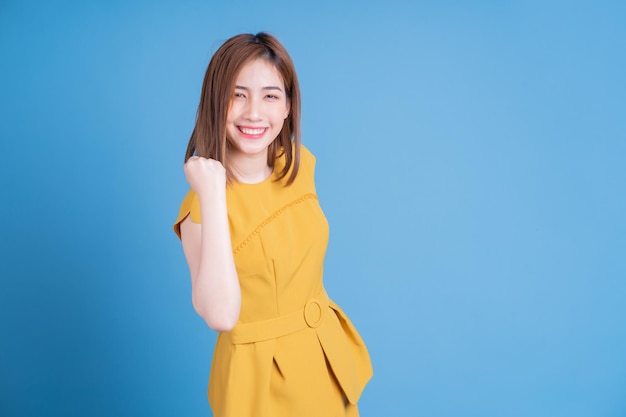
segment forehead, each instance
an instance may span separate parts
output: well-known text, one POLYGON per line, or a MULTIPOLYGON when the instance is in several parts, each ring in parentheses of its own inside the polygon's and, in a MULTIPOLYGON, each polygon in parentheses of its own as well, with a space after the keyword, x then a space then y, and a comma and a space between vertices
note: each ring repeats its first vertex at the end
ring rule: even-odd
POLYGON ((250 87, 259 86, 263 87, 272 85, 275 86, 279 85, 283 86, 284 82, 280 73, 274 64, 263 58, 259 58, 250 61, 245 64, 237 75, 236 80, 236 85, 245 85, 250 87))

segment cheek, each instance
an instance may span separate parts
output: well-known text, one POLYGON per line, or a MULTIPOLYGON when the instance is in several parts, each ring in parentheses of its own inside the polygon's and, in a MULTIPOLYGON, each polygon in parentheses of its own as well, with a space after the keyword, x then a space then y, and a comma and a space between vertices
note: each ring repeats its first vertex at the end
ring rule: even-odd
POLYGON ((227 116, 227 121, 231 121, 237 119, 241 111, 240 107, 242 107, 236 102, 231 102, 229 106, 228 105, 227 116))
POLYGON ((277 128, 282 129, 285 123, 285 118, 282 116, 285 116, 281 113, 276 115, 275 123, 274 123, 277 128))
POLYGON ((227 112, 226 119, 227 123, 231 123, 235 118, 234 113, 231 108, 230 110, 229 108, 228 114, 227 112))
POLYGON ((272 109, 272 112, 270 117, 274 125, 281 125, 284 121, 286 114, 287 114, 282 107, 283 106, 276 108, 272 109))

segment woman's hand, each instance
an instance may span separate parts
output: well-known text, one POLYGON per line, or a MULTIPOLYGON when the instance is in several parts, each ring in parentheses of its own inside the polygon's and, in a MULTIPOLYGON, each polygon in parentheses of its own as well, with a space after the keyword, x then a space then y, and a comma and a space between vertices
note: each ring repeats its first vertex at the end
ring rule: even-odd
POLYGON ((184 165, 184 170, 187 181, 191 187, 201 199, 206 196, 213 195, 217 192, 224 191, 226 184, 226 176, 225 169, 220 161, 197 156, 191 156, 184 165))

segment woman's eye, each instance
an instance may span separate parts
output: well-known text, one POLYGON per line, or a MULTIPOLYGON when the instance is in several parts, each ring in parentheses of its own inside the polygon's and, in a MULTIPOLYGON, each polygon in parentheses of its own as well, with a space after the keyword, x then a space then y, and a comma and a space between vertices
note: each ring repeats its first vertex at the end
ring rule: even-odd
POLYGON ((266 97, 270 99, 278 99, 278 96, 274 95, 267 95, 266 97))
POLYGON ((242 93, 240 93, 236 92, 234 95, 235 98, 243 98, 246 96, 242 93))

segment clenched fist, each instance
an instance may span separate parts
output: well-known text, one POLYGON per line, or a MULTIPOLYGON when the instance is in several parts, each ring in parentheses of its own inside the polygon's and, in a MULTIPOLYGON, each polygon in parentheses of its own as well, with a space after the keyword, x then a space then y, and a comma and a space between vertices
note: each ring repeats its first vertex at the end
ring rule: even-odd
POLYGON ((184 165, 184 170, 186 178, 189 184, 199 197, 214 195, 215 193, 224 192, 226 185, 226 176, 225 169, 219 161, 197 156, 191 156, 184 165))

